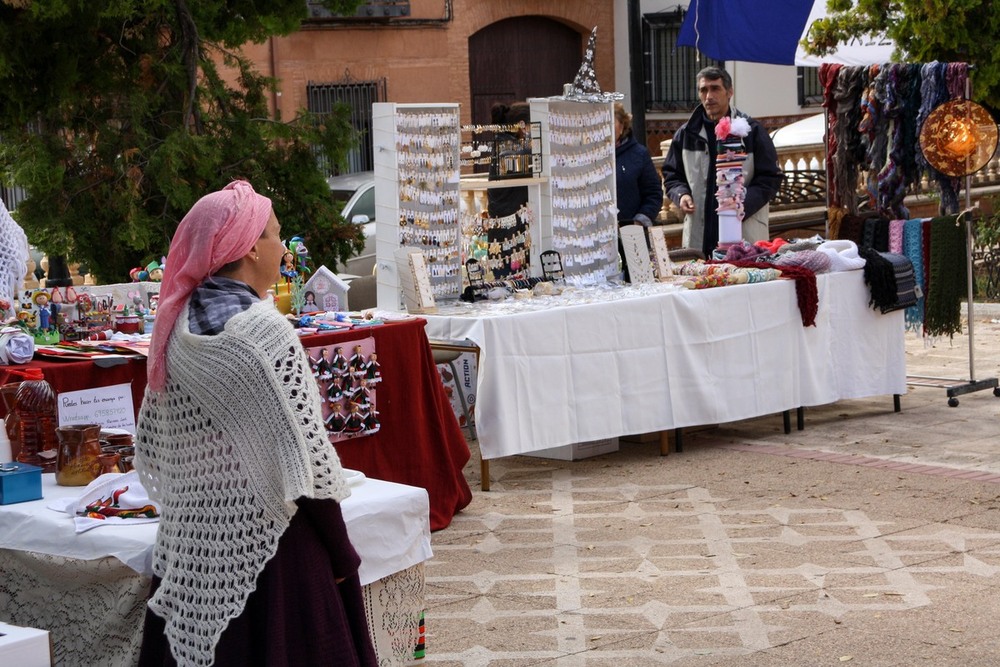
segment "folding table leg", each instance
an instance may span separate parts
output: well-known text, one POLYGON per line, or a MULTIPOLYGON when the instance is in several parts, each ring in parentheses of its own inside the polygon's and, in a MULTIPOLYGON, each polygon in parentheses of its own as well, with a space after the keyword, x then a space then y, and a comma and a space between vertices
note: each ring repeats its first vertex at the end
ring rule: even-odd
POLYGON ((490 491, 490 481, 489 460, 483 459, 481 461, 481 491, 490 491))
POLYGON ((785 410, 782 412, 783 422, 783 428, 785 434, 789 434, 791 430, 790 410, 785 410))

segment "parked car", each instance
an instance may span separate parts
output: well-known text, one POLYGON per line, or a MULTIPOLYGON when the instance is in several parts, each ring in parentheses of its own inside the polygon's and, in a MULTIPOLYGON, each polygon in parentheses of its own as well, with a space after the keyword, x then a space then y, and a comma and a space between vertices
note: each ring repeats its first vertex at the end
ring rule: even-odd
POLYGON ((375 265, 376 239, 374 171, 367 171, 331 177, 327 179, 334 201, 343 204, 341 214, 344 219, 362 227, 365 239, 365 245, 361 252, 348 259, 346 263, 338 264, 333 271, 343 278, 372 275, 375 265))

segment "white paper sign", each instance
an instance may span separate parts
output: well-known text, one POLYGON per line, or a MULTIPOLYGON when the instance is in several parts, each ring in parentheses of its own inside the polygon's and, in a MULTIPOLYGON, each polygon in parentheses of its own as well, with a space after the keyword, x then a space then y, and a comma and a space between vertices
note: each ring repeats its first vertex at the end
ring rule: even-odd
POLYGON ((131 387, 130 383, 60 393, 57 398, 59 427, 78 424, 99 424, 104 428, 114 428, 123 429, 135 435, 135 421, 131 387))

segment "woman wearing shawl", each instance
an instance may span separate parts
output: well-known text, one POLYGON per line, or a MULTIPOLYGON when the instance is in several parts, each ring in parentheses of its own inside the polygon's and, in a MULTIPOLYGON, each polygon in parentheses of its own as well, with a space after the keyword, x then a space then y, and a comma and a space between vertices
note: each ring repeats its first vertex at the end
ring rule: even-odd
POLYGON ((265 295, 278 278, 284 249, 270 200, 254 192, 249 183, 238 181, 199 200, 182 220, 172 241, 150 350, 148 384, 138 423, 135 464, 147 489, 163 508, 153 559, 154 578, 139 663, 143 665, 375 665, 376 660, 369 635, 357 572, 360 560, 349 540, 338 502, 350 495, 339 460, 328 440, 322 418, 319 393, 307 357, 292 327, 265 295))

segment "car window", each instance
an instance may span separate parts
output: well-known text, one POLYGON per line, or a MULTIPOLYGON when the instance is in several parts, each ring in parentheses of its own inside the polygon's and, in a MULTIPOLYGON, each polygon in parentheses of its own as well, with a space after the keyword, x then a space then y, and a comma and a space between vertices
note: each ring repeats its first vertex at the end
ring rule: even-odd
POLYGON ((364 215, 368 216, 370 222, 375 220, 375 192, 373 186, 366 186, 366 188, 356 202, 350 213, 348 220, 357 215, 364 215))
POLYGON ((348 202, 351 197, 355 192, 352 190, 331 190, 331 196, 334 202, 342 206, 348 202))

